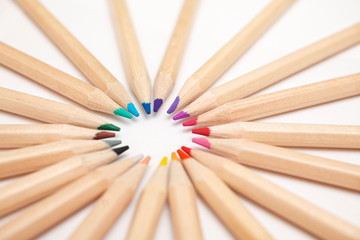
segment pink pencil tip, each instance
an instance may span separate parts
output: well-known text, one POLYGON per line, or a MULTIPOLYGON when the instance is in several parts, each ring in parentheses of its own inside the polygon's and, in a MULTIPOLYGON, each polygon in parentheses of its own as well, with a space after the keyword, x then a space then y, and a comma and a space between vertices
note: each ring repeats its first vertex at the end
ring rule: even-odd
POLYGON ((193 142, 209 149, 211 149, 211 145, 209 141, 205 138, 193 138, 192 141, 193 142))
POLYGON ((178 120, 189 117, 190 115, 183 111, 181 111, 173 117, 173 120, 178 120))
POLYGON ((197 123, 197 118, 194 118, 190 120, 183 123, 183 126, 195 126, 197 123))

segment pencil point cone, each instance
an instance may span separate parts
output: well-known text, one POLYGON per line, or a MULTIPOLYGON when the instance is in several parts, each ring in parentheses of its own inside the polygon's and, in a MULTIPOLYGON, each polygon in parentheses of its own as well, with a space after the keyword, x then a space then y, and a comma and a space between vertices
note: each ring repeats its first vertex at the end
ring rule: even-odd
POLYGON ((164 157, 160 163, 159 166, 167 166, 167 162, 168 158, 166 157, 164 157))
POLYGON ((180 148, 187 153, 189 155, 191 155, 191 148, 190 148, 183 146, 180 148))
POLYGON ((136 117, 140 116, 139 115, 139 113, 135 107, 133 103, 129 103, 127 106, 127 110, 133 115, 136 117))
POLYGON ((193 138, 192 141, 193 142, 209 149, 211 149, 211 145, 209 141, 205 138, 193 138))
POLYGON ((107 138, 115 137, 115 133, 111 132, 102 131, 97 133, 96 134, 93 138, 95 140, 107 138))
POLYGON ((163 103, 163 99, 157 98, 159 99, 155 99, 154 102, 154 106, 153 110, 154 112, 158 112, 159 108, 161 107, 163 103))
POLYGON ((143 102, 142 105, 148 115, 151 114, 151 105, 152 104, 148 103, 143 102))
POLYGON ((120 128, 112 124, 104 124, 100 126, 96 129, 101 130, 117 131, 120 131, 120 128))
POLYGON ((147 165, 150 161, 151 159, 150 155, 149 157, 148 155, 147 157, 143 159, 140 163, 143 164, 147 165))
POLYGON ((175 152, 172 152, 171 157, 171 159, 175 161, 179 161, 179 159, 175 152))
POLYGON ((192 132, 193 134, 197 134, 205 136, 209 136, 210 134, 210 129, 208 128, 201 128, 197 129, 193 129, 192 132))
POLYGON ((183 111, 181 111, 173 117, 173 120, 177 120, 189 117, 190 115, 187 113, 183 111))
POLYGON ((184 128, 186 126, 195 126, 197 123, 197 119, 199 118, 194 118, 190 120, 183 123, 184 128))
POLYGON ((129 113, 123 108, 118 108, 120 109, 116 109, 114 112, 114 114, 120 116, 125 117, 131 119, 132 117, 133 116, 129 113))
POLYGON ((177 152, 181 159, 183 161, 191 157, 185 153, 179 149, 178 148, 177 152))
POLYGON ((178 95, 170 107, 167 112, 169 114, 173 113, 176 109, 178 105, 180 100, 179 96, 178 95))
POLYGON ((122 141, 120 140, 101 140, 103 141, 107 144, 112 147, 117 145, 121 144, 122 141))
POLYGON ((129 146, 125 146, 121 147, 112 149, 117 155, 120 155, 121 154, 129 149, 129 146))

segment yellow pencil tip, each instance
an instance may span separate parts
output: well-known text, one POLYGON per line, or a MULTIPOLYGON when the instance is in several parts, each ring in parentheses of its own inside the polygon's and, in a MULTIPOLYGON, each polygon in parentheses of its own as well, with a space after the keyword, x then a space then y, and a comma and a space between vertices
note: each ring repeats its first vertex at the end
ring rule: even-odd
POLYGON ((168 158, 166 157, 164 157, 160 163, 159 166, 167 166, 167 162, 168 158))
POLYGON ((171 157, 171 159, 175 161, 179 161, 179 159, 176 153, 174 152, 172 152, 171 157))

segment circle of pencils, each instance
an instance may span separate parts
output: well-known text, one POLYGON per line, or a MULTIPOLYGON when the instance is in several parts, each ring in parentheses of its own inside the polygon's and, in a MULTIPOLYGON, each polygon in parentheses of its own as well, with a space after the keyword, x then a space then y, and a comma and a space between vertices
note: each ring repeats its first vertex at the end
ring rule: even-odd
MULTIPOLYGON (((274 230, 253 211, 247 200, 317 239, 360 240, 360 224, 355 224, 262 176, 257 170, 265 171, 311 184, 318 183, 330 188, 336 188, 360 194, 360 165, 309 154, 293 148, 340 149, 344 151, 360 151, 360 125, 319 124, 254 121, 260 119, 349 98, 360 96, 360 73, 353 73, 260 95, 250 96, 360 43, 360 21, 323 38, 218 86, 211 86, 270 29, 279 22, 288 9, 292 8, 296 0, 272 0, 219 49, 187 78, 167 110, 174 120, 184 120, 182 127, 196 127, 185 134, 201 134, 204 138, 192 138, 192 142, 206 148, 207 151, 184 146, 170 151, 162 158, 152 158, 139 153, 128 156, 127 139, 119 135, 120 127, 99 117, 103 113, 121 116, 136 121, 131 117, 140 115, 124 85, 110 72, 40 0, 15 0, 16 4, 50 40, 85 77, 88 83, 51 65, 33 55, 0 41, 0 67, 8 68, 28 79, 27 84, 37 84, 76 103, 67 104, 9 88, 0 85, 0 110, 40 122, 28 124, 0 123, 0 179, 6 183, 0 187, 0 219, 10 217, 0 224, 0 240, 13 240, 34 239, 60 224, 88 205, 90 209, 67 238, 73 240, 82 239, 103 240, 129 208, 134 205, 125 233, 127 240, 155 239, 164 209, 168 209, 174 238, 178 240, 204 240, 208 229, 205 218, 201 215, 202 207, 213 213, 219 224, 235 239, 274 239, 274 230)), ((153 112, 158 112, 173 91, 201 4, 200 0, 183 0, 164 54, 157 70, 152 93, 151 82, 136 32, 126 0, 110 0, 108 5, 114 25, 112 30, 116 35, 128 86, 148 116, 153 102, 153 112)), ((150 142, 151 147, 161 148, 150 142)), ((352 111, 358 114, 359 108, 352 111)))

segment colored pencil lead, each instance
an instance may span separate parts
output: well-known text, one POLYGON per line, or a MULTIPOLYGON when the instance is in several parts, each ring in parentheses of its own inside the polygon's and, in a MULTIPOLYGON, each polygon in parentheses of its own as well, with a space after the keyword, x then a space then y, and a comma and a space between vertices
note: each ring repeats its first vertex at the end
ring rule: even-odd
POLYGON ((168 158, 166 157, 164 157, 160 163, 159 166, 164 165, 162 166, 167 166, 167 162, 168 158))
POLYGON ((148 115, 151 113, 151 103, 147 103, 143 102, 142 105, 148 115))
POLYGON ((103 131, 96 133, 95 137, 92 138, 95 140, 107 138, 115 137, 115 133, 111 132, 110 132, 103 131))
POLYGON ((179 149, 178 148, 177 152, 181 159, 183 161, 191 157, 185 153, 179 149))
POLYGON ((120 147, 112 149, 112 151, 113 151, 118 155, 119 155, 128 150, 129 148, 129 146, 124 146, 120 147))
POLYGON ((101 140, 103 141, 107 144, 112 147, 117 145, 121 144, 122 141, 120 140, 101 140))
POLYGON ((183 111, 181 111, 173 117, 173 120, 178 120, 189 117, 190 115, 183 111))
POLYGON ((154 106, 153 111, 156 112, 157 112, 163 103, 163 99, 157 98, 159 99, 155 99, 154 102, 154 106))
POLYGON ((96 129, 101 130, 117 131, 120 131, 120 128, 115 125, 111 124, 104 124, 100 126, 96 129))
POLYGON ((210 134, 210 129, 208 128, 201 128, 197 129, 193 129, 192 132, 193 134, 197 134, 207 136, 211 135, 210 134))
POLYGON ((179 97, 178 95, 170 107, 167 112, 169 114, 173 113, 176 109, 178 105, 180 100, 179 97))
POLYGON ((131 119, 132 117, 133 116, 129 113, 123 108, 119 108, 115 110, 114 109, 114 114, 120 116, 125 117, 131 119))
POLYGON ((175 152, 172 152, 171 157, 171 159, 175 161, 179 161, 179 159, 175 152))
POLYGON ((129 103, 127 106, 127 110, 136 117, 140 116, 139 115, 139 113, 135 107, 133 103, 129 103))
POLYGON ((194 118, 183 123, 183 126, 195 126, 197 123, 197 119, 199 118, 195 117, 197 118, 194 118))
POLYGON ((205 138, 193 138, 192 141, 193 142, 209 149, 211 149, 211 146, 209 141, 205 138))
POLYGON ((185 147, 187 146, 182 146, 181 149, 187 153, 189 155, 191 155, 191 148, 185 147))
POLYGON ((151 158, 152 157, 148 156, 147 157, 143 159, 140 163, 142 164, 146 164, 146 165, 150 162, 151 158))

